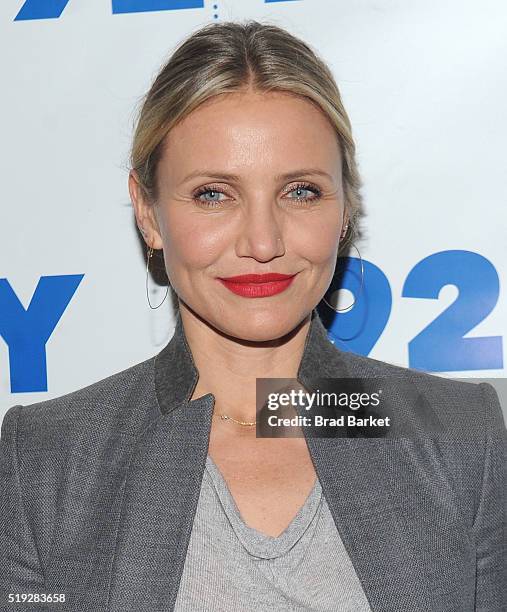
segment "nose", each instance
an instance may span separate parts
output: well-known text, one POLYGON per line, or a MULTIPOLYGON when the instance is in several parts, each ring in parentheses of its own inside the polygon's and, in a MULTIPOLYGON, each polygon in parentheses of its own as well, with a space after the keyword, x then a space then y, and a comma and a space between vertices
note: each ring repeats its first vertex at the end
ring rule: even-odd
POLYGON ((236 254, 240 257, 251 257, 261 262, 266 262, 276 257, 285 255, 285 249, 282 219, 278 218, 271 206, 260 205, 254 207, 244 214, 242 221, 242 227, 236 242, 236 254))

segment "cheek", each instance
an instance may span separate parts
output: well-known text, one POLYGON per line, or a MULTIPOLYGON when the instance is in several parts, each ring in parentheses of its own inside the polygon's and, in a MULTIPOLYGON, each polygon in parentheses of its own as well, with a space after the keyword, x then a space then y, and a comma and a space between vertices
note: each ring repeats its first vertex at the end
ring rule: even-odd
POLYGON ((172 268, 176 265, 188 268, 202 269, 212 264, 222 251, 224 243, 224 231, 220 227, 219 223, 209 223, 209 219, 195 215, 180 215, 176 212, 165 215, 163 234, 164 249, 167 262, 172 268))
POLYGON ((339 239, 341 216, 340 214, 325 215, 327 216, 315 215, 316 216, 308 215, 295 221, 290 232, 292 243, 295 251, 302 257, 316 265, 320 264, 325 265, 336 261, 339 243, 339 239))

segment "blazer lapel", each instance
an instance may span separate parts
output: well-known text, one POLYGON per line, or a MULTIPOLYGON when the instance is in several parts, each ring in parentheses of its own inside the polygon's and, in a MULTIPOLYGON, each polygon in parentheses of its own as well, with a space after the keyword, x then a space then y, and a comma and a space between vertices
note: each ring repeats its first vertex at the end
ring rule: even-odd
POLYGON ((178 312, 174 334, 167 346, 156 356, 154 363, 155 390, 160 416, 145 429, 136 441, 126 479, 108 600, 108 610, 116 612, 151 612, 172 610, 176 599, 198 501, 208 448, 214 399, 211 394, 189 401, 199 376, 184 334, 181 318, 178 312))
MULTIPOLYGON (((427 600, 433 555, 461 555, 470 544, 452 537, 452 526, 462 525, 444 476, 430 451, 430 441, 417 445, 411 440, 387 440, 379 438, 308 438, 307 443, 332 516, 373 612, 434 610, 427 600), (448 535, 441 542, 425 541, 428 520, 425 513, 443 518, 442 533, 448 535), (417 498, 425 505, 423 514, 414 505, 417 498), (434 482, 439 483, 440 493, 435 495, 434 482)), ((189 401, 199 377, 178 313, 174 335, 169 343, 155 358, 155 388, 160 414, 138 437, 127 474, 110 584, 108 610, 116 612, 149 612, 173 610, 178 591, 198 501, 208 448, 214 402, 212 393, 189 401)), ((360 377, 362 373, 351 367, 355 357, 333 346, 315 309, 298 374, 298 380, 309 390, 317 378, 360 377)), ((401 414, 409 397, 396 399, 394 409, 401 414)))
POLYGON ((119 612, 151 612, 172 610, 177 594, 197 505, 206 459, 213 404, 211 396, 206 395, 162 416, 140 436, 133 454, 126 481, 111 584, 108 610, 119 612))
MULTIPOLYGON (((416 437, 376 438, 327 438, 307 437, 306 441, 334 521, 373 612, 419 612, 423 610, 455 611, 464 609, 458 600, 471 601, 475 568, 462 566, 456 574, 452 559, 473 558, 473 543, 462 536, 466 529, 452 490, 441 464, 434 459, 439 456, 438 440, 430 438, 421 426, 439 427, 440 423, 432 409, 407 376, 399 379, 399 392, 389 396, 389 412, 405 420, 405 431, 412 432, 416 437), (455 601, 446 604, 434 589, 439 580, 442 585, 442 594, 454 582, 451 591, 456 593, 455 601), (441 538, 429 537, 436 529, 440 530, 441 538)), ((364 360, 335 348, 327 337, 327 332, 316 312, 297 378, 308 390, 313 389, 317 378, 347 378, 376 377, 364 369, 364 360)), ((299 415, 304 415, 304 408, 298 406, 299 415)))

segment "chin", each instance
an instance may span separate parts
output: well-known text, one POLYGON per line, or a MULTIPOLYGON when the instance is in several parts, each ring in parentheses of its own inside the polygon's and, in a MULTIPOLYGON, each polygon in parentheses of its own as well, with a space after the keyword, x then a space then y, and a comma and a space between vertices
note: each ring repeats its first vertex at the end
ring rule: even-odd
POLYGON ((225 316, 221 317, 218 326, 223 332, 240 339, 250 341, 262 342, 280 338, 291 332, 300 322, 304 318, 305 314, 300 312, 300 308, 296 309, 287 308, 282 305, 273 306, 256 310, 255 308, 250 309, 246 308, 241 311, 231 309, 227 309, 227 315, 224 311, 225 316))

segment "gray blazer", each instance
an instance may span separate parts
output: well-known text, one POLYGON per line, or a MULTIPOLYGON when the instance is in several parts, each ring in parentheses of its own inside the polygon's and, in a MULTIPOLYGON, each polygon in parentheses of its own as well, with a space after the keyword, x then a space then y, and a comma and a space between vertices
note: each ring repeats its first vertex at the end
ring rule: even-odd
MULTIPOLYGON (((26 406, 16 405, 7 411, 2 424, 0 451, 0 610, 66 610, 88 612, 152 612, 173 610, 187 551, 207 455, 214 399, 211 393, 189 402, 199 376, 178 314, 174 336, 158 355, 68 395, 26 406), (66 603, 21 605, 7 603, 8 593, 65 593, 66 603)), ((394 376, 404 382, 403 393, 393 399, 394 408, 414 422, 427 419, 441 424, 449 435, 416 439, 307 438, 308 447, 337 528, 359 578, 373 612, 497 612, 506 611, 506 484, 505 475, 506 433, 498 397, 492 385, 459 382, 338 350, 331 342, 315 309, 297 378, 308 389, 316 378, 394 376)))

